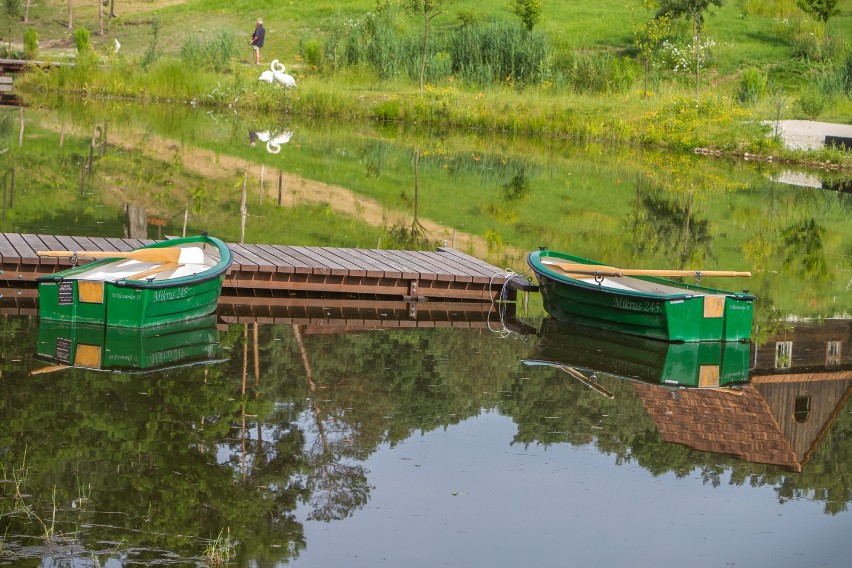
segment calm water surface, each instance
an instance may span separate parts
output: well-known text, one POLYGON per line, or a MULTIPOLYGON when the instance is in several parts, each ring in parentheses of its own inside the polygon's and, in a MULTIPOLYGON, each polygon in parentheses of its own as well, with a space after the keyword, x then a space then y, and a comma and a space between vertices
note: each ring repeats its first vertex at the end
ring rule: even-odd
MULTIPOLYGON (((1 231, 109 236, 175 234, 205 229, 233 241, 373 247, 396 244, 395 222, 410 228, 416 201, 419 221, 455 245, 523 273, 522 252, 542 244, 624 264, 756 270, 747 286, 758 296, 753 345, 694 348, 636 340, 544 321, 535 299, 507 329, 495 314, 455 314, 459 327, 400 329, 382 308, 345 320, 291 313, 279 325, 255 324, 251 310, 221 315, 180 333, 182 347, 152 357, 153 368, 133 373, 57 367, 57 336, 71 340, 77 332, 38 323, 15 297, 13 284, 3 291, 0 339, 0 564, 28 566, 204 565, 209 551, 232 550, 235 565, 356 566, 619 566, 847 566, 852 553, 852 403, 852 234, 849 193, 781 184, 775 166, 698 161, 594 147, 577 148, 531 141, 388 131, 364 125, 296 125, 194 112, 87 107, 27 112, 24 144, 18 148, 17 116, 6 125, 2 166, 17 177, 13 203, 6 199, 1 231), (720 368, 720 389, 692 389, 706 365, 720 368), (279 152, 260 137, 250 146, 248 131, 279 135, 279 152), (243 175, 250 187, 247 217, 239 216, 243 175), (97 126, 107 131, 104 152, 90 147, 97 126), (197 352, 185 347, 200 337, 214 346, 197 352)), ((157 338, 141 337, 132 340, 148 351, 157 338)))

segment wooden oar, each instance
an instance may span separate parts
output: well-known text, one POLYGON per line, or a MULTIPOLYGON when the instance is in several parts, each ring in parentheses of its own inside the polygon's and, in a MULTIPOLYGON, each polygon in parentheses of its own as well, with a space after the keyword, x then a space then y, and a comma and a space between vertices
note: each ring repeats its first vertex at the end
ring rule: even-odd
POLYGON ((31 375, 50 373, 70 368, 70 365, 53 365, 31 370, 31 375))
POLYGON ((593 265, 547 260, 543 260, 542 264, 555 267, 566 273, 581 275, 593 275, 619 277, 624 276, 694 276, 699 275, 703 277, 751 277, 751 272, 704 270, 626 269, 603 265, 593 265))
POLYGON ((124 252, 96 251, 37 251, 37 256, 66 258, 75 256, 86 258, 122 258, 131 259, 143 262, 181 264, 202 264, 204 260, 204 251, 198 247, 183 248, 179 247, 164 247, 162 248, 147 248, 124 252))
POLYGON ((152 277, 157 274, 171 269, 175 269, 179 267, 179 263, 165 263, 163 264, 138 273, 132 275, 126 278, 128 280, 141 280, 150 277, 152 277))

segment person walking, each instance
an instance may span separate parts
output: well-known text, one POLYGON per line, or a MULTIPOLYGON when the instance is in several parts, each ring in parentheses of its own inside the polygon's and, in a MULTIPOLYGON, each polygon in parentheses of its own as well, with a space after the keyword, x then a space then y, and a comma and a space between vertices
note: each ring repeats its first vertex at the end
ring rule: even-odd
POLYGON ((263 46, 265 38, 265 28, 264 30, 262 19, 258 18, 256 22, 256 27, 251 38, 250 45, 253 47, 256 65, 260 65, 260 51, 263 46))

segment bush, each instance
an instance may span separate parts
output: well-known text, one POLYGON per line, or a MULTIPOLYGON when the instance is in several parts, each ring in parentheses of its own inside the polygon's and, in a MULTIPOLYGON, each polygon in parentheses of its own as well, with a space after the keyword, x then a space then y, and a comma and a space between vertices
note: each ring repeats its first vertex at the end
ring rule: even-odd
POLYGON ((827 102, 825 96, 815 89, 806 91, 802 94, 797 102, 799 107, 808 119, 814 120, 824 111, 827 102))
POLYGON ((74 43, 78 53, 82 53, 91 50, 90 39, 90 33, 88 29, 80 27, 74 30, 73 35, 74 43))
POLYGON ((561 63, 568 68, 563 70, 567 76, 567 84, 571 90, 577 93, 592 93, 596 94, 619 93, 627 91, 635 80, 635 69, 628 60, 616 57, 609 53, 587 53, 573 54, 561 63))
POLYGON ((299 52, 302 59, 307 66, 315 70, 319 70, 321 68, 322 56, 322 50, 323 50, 321 41, 315 38, 311 38, 307 39, 301 39, 299 43, 299 52))
POLYGON ((380 103, 375 107, 375 116, 377 120, 384 122, 398 121, 401 117, 401 107, 398 99, 394 98, 380 103))
POLYGON ((763 95, 765 91, 767 83, 767 77, 762 71, 756 68, 748 68, 741 73, 737 94, 737 100, 743 104, 751 105, 757 102, 763 95))
POLYGON ((38 53, 38 34, 34 28, 30 27, 25 31, 23 38, 25 58, 31 60, 36 58, 38 53))

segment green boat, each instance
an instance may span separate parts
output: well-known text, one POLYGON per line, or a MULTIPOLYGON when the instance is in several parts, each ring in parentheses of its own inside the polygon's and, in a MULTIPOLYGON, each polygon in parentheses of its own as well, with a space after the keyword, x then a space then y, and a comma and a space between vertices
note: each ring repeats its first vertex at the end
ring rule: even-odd
POLYGON ((749 376, 750 344, 741 342, 698 342, 680 343, 666 342, 613 331, 596 329, 576 324, 567 324, 549 318, 544 320, 537 336, 534 352, 522 361, 527 365, 546 365, 562 369, 581 380, 588 381, 598 372, 622 378, 673 387, 700 388, 732 387, 747 384, 749 376))
POLYGON ((142 372, 159 371, 182 366, 224 362, 215 315, 209 315, 204 317, 160 326, 140 328, 103 326, 99 324, 77 323, 48 320, 40 320, 38 328, 37 358, 53 365, 35 370, 34 374, 74 367, 115 372, 142 372))
POLYGON ((721 272, 655 271, 618 269, 584 258, 547 250, 539 250, 528 255, 528 262, 537 278, 545 309, 550 316, 563 322, 580 324, 674 342, 725 341, 749 341, 751 336, 754 296, 745 292, 737 293, 688 284, 645 274, 656 273, 691 274, 697 276, 743 276, 749 273, 721 272))
POLYGON ((213 237, 203 235, 157 242, 129 252, 39 251, 40 256, 104 257, 98 261, 38 278, 39 315, 42 320, 99 324, 117 327, 151 327, 188 320, 211 314, 216 308, 226 272, 232 263, 232 253, 225 243, 213 237))

